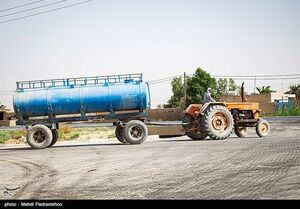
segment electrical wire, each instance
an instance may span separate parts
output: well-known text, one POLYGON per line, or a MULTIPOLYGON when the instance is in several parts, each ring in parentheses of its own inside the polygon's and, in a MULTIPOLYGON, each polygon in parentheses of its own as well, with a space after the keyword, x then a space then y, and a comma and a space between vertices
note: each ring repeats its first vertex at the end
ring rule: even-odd
POLYGON ((12 10, 18 8, 24 7, 30 5, 35 4, 46 0, 38 0, 40 1, 36 1, 21 5, 9 8, 2 10, 0 10, 0 12, 2 12, 12 10))
POLYGON ((0 24, 16 21, 18 20, 27 18, 43 14, 48 13, 59 10, 75 6, 86 3, 93 1, 94 0, 86 0, 88 1, 77 2, 79 3, 72 4, 65 6, 49 10, 42 12, 37 13, 25 16, 24 16, 17 18, 12 19, 4 21, 1 21, 0 24))
POLYGON ((15 12, 3 15, 0 16, 0 18, 1 18, 14 15, 17 14, 26 12, 38 9, 49 6, 57 4, 68 1, 69 0, 61 0, 59 1, 58 1, 51 3, 36 7, 35 7, 28 9, 15 12))

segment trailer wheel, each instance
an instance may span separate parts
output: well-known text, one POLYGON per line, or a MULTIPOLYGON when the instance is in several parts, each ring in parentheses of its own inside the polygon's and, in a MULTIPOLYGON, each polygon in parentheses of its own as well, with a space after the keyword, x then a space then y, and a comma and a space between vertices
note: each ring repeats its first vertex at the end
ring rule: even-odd
POLYGON ((58 133, 57 129, 53 129, 52 132, 52 137, 53 135, 52 140, 49 146, 47 147, 51 147, 57 142, 58 138, 58 133))
POLYGON ((234 128, 235 134, 239 137, 245 137, 246 136, 248 131, 248 127, 241 127, 235 126, 234 128))
POLYGON ((120 126, 116 126, 115 133, 116 137, 120 142, 124 144, 128 144, 129 143, 125 140, 123 132, 124 132, 124 128, 120 126))
POLYGON ((51 131, 47 126, 43 125, 35 125, 31 127, 30 127, 27 132, 27 138, 26 136, 27 142, 32 148, 37 149, 43 149, 49 146, 52 141, 53 136, 51 131))
POLYGON ((259 119, 256 125, 256 132, 258 136, 263 137, 269 134, 270 130, 270 126, 269 122, 263 119, 259 119))
POLYGON ((223 106, 215 105, 210 107, 209 107, 207 111, 205 111, 204 118, 204 128, 207 133, 208 133, 209 137, 215 140, 222 140, 228 138, 232 132, 233 128, 233 118, 231 112, 223 106))
POLYGON ((141 121, 137 120, 134 120, 130 121, 126 124, 124 129, 123 131, 124 137, 127 142, 131 144, 140 144, 143 142, 144 142, 148 135, 148 129, 146 125, 141 121))

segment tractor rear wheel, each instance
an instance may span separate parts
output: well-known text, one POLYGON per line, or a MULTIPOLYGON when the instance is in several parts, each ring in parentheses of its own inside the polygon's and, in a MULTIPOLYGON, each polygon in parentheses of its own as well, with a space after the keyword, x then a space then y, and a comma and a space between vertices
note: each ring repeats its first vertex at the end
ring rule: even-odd
POLYGON ((222 140, 228 138, 232 132, 233 128, 233 124, 234 124, 232 115, 229 111, 228 109, 223 106, 217 105, 212 105, 205 111, 204 116, 204 131, 208 133, 209 137, 215 140, 222 140))

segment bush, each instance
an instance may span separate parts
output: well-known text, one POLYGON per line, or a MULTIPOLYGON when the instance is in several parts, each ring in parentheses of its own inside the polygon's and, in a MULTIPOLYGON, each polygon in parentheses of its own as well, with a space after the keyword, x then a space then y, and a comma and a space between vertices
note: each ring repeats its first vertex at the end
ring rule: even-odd
POLYGON ((59 129, 59 130, 65 134, 72 133, 70 132, 74 131, 74 128, 73 128, 69 126, 64 126, 59 129))
POLYGON ((10 132, 8 131, 0 131, 0 144, 4 144, 5 142, 11 138, 10 132))
POLYGON ((276 116, 300 116, 300 108, 299 106, 295 106, 291 108, 285 108, 283 112, 280 108, 279 111, 274 114, 276 116))
POLYGON ((114 131, 112 134, 111 132, 108 136, 108 138, 116 138, 114 131))
POLYGON ((73 133, 70 135, 70 139, 75 139, 79 137, 81 135, 79 133, 75 132, 76 133, 73 133))
POLYGON ((11 131, 11 138, 14 139, 19 139, 26 136, 26 130, 17 130, 15 131, 11 131))

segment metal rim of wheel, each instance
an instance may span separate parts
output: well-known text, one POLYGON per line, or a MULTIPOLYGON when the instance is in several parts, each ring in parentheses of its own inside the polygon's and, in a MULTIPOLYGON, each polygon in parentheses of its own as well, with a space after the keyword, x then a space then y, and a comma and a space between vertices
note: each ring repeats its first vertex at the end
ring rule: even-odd
POLYGON ((130 128, 130 135, 131 135, 133 139, 140 140, 143 134, 143 128, 141 126, 137 125, 130 128))
POLYGON ((228 126, 228 119, 226 114, 225 116, 225 114, 221 112, 217 112, 213 117, 211 122, 214 129, 216 130, 220 133, 222 133, 228 126))
POLYGON ((34 133, 33 136, 34 141, 38 143, 43 143, 41 142, 45 141, 46 135, 43 131, 38 131, 34 133))
POLYGON ((268 126, 264 123, 262 124, 261 124, 260 128, 259 126, 260 132, 265 133, 269 132, 268 131, 268 126))

